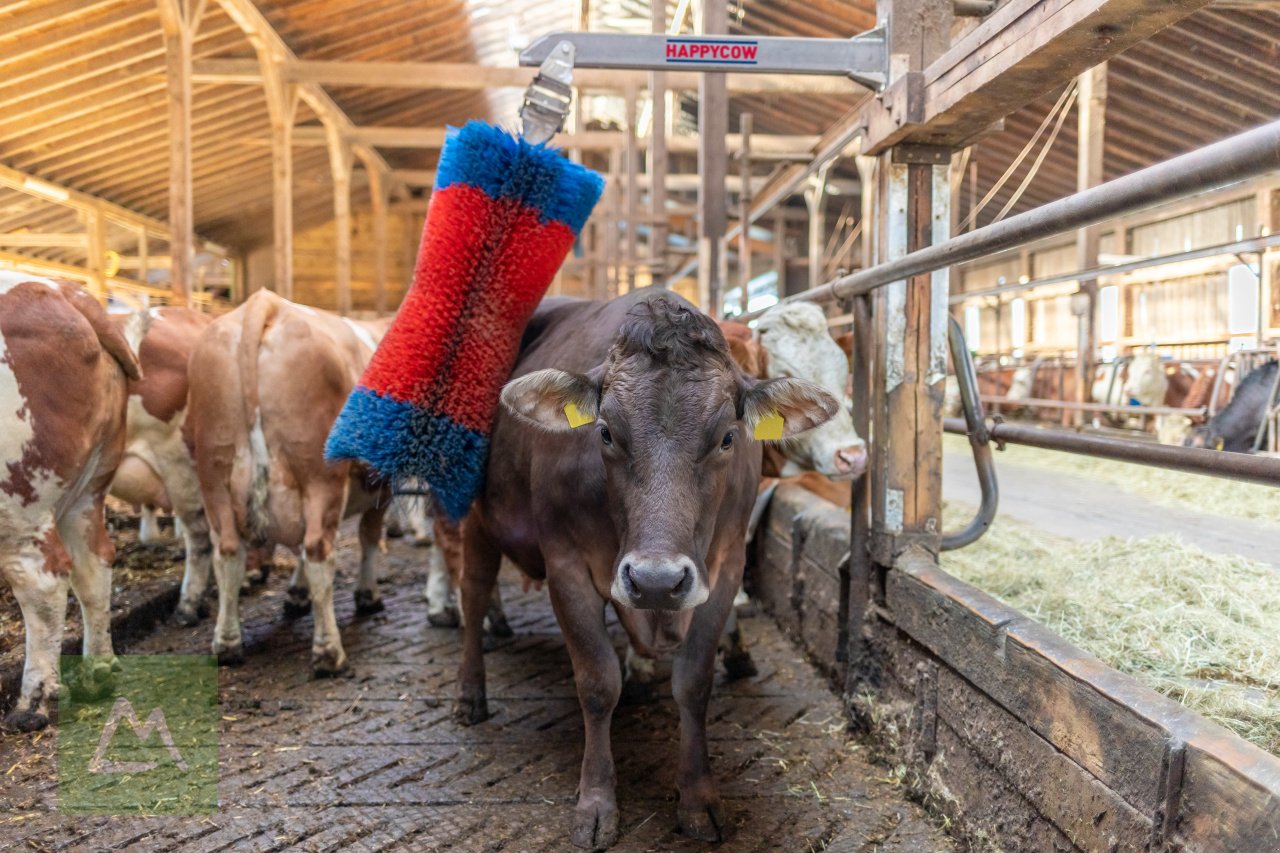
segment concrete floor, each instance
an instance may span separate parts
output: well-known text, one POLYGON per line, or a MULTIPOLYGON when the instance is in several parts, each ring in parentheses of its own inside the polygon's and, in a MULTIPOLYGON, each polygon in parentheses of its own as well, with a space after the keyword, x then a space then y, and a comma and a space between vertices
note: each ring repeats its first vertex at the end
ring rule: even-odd
MULTIPOLYGON (((995 456, 1000 493, 999 516, 1011 518, 1066 539, 1091 540, 1108 536, 1139 537, 1175 533, 1185 541, 1211 553, 1236 554, 1280 568, 1280 524, 1216 515, 1208 507, 1202 512, 1157 504, 1142 496, 1128 494, 1111 486, 1084 477, 1018 464, 997 452, 995 456)), ((944 454, 943 481, 944 499, 977 507, 981 499, 971 455, 949 450, 944 454)))

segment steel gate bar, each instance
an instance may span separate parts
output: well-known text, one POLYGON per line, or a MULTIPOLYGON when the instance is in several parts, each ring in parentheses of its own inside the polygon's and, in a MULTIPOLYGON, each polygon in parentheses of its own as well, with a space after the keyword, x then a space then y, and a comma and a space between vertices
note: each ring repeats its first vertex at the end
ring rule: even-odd
POLYGON ((980 487, 981 501, 975 517, 962 529, 954 533, 943 532, 940 547, 943 552, 964 547, 978 540, 986 531, 995 518, 999 497, 998 485, 988 431, 977 386, 976 372, 959 323, 954 317, 949 317, 948 336, 952 359, 960 391, 966 431, 972 449, 980 487))

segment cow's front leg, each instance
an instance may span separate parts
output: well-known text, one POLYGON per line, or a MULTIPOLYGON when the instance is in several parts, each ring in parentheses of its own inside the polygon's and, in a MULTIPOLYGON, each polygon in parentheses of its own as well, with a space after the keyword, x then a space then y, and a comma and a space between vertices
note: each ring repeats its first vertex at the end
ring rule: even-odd
POLYGON ((229 542, 214 534, 213 568, 218 590, 218 608, 212 650, 221 665, 239 665, 243 660, 242 635, 239 613, 239 597, 245 571, 246 551, 243 542, 233 536, 229 542))
POLYGON ((305 554, 300 552, 292 574, 283 605, 283 612, 286 618, 300 618, 311 611, 311 595, 305 568, 305 554))
POLYGON ((560 573, 558 580, 549 581, 550 598, 571 657, 577 691, 584 718, 585 740, 577 803, 570 841, 576 846, 594 850, 610 846, 617 840, 619 816, 616 800, 616 778, 610 740, 611 717, 621 695, 622 681, 619 662, 605 626, 604 612, 605 602, 601 600, 583 567, 580 573, 560 573))
POLYGON ((212 547, 208 523, 202 508, 193 512, 177 517, 181 524, 186 554, 180 599, 175 612, 175 619, 180 625, 189 626, 195 625, 209 611, 205 598, 212 565, 212 547))
POLYGON ((355 592, 355 607, 358 614, 366 615, 381 612, 385 607, 377 587, 375 561, 381 541, 386 504, 382 502, 381 506, 370 509, 361 515, 359 527, 359 540, 361 548, 361 556, 360 569, 355 592))
POLYGON ((678 822, 681 832, 690 837, 706 841, 722 841, 725 837, 726 821, 716 782, 711 770, 706 733, 706 715, 713 682, 717 648, 735 594, 740 584, 741 566, 739 561, 736 571, 721 571, 715 588, 709 600, 698 607, 683 645, 673 661, 672 690, 680 712, 680 756, 678 776, 679 801, 678 822))
MULTIPOLYGON (((26 656, 20 695, 13 709, 4 720, 6 728, 27 732, 42 729, 48 725, 49 704, 58 692, 57 662, 60 651, 66 607, 67 576, 53 573, 61 568, 55 563, 49 565, 35 546, 24 550, 2 565, 3 575, 11 587, 21 610, 26 636, 26 656)), ((51 521, 44 536, 54 536, 51 521)))

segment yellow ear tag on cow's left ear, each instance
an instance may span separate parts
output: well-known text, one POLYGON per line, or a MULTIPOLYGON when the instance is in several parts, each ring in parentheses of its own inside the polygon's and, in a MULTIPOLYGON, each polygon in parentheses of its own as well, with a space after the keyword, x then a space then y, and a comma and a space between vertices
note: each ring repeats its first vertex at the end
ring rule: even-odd
POLYGON ((761 416, 756 422, 754 428, 754 439, 767 441, 783 439, 784 419, 777 411, 761 416))
POLYGON ((595 419, 582 414, 575 403, 570 402, 564 406, 563 410, 570 427, 574 429, 593 422, 595 419))

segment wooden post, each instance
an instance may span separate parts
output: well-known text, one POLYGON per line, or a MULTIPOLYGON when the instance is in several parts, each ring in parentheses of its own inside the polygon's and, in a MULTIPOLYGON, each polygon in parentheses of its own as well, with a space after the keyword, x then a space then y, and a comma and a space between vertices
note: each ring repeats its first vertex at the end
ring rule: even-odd
POLYGON ((625 91, 626 115, 627 128, 625 145, 626 213, 626 270, 624 278, 628 292, 636 287, 636 274, 639 261, 639 239, 638 228, 640 217, 640 192, 637 173, 638 167, 638 155, 637 132, 638 111, 637 106, 638 94, 635 86, 629 86, 625 91))
MULTIPOLYGON (((698 199, 701 215, 698 246, 699 254, 698 278, 700 307, 714 317, 722 314, 723 265, 723 240, 726 229, 726 180, 727 164, 725 138, 728 131, 728 103, 725 78, 723 74, 703 74, 699 84, 699 102, 698 125, 699 135, 698 168, 700 176, 698 199)), ((702 0, 702 34, 717 35, 727 33, 727 0, 702 0)))
POLYGON ((374 299, 376 316, 383 317, 387 312, 386 286, 387 282, 387 240, 388 190, 386 177, 377 165, 368 161, 364 161, 369 182, 373 221, 374 259, 374 299))
POLYGON ((750 139, 752 130, 753 118, 751 113, 743 113, 740 117, 740 132, 741 136, 740 163, 741 186, 739 195, 740 209, 739 215, 741 225, 738 250, 741 312, 746 313, 749 309, 749 286, 752 276, 752 266, 749 217, 752 198, 750 182, 751 174, 750 139))
POLYGON ((333 183, 334 200, 335 252, 336 310, 342 317, 351 313, 351 179, 353 158, 350 146, 343 138, 339 129, 330 122, 326 126, 330 165, 333 183))
POLYGON ((777 280, 777 293, 780 298, 787 295, 786 279, 787 275, 786 242, 786 221, 783 208, 779 207, 774 214, 773 235, 774 242, 773 249, 773 264, 777 280))
POLYGON ((170 276, 171 302, 185 307, 189 300, 194 252, 194 224, 192 178, 192 80, 193 44, 204 9, 204 0, 158 0, 166 57, 166 97, 169 115, 170 163, 169 176, 170 276))
POLYGON ((804 193, 809 218, 808 241, 808 272, 809 288, 815 288, 823 283, 822 269, 823 237, 825 230, 825 210, 827 177, 830 163, 826 163, 818 169, 811 184, 804 193))
MULTIPOLYGON (((651 217, 649 249, 651 274, 654 281, 665 281, 667 237, 666 198, 667 154, 666 141, 666 74, 662 72, 649 72, 649 88, 651 103, 650 144, 649 148, 650 200, 651 217)), ((651 24, 653 33, 660 34, 666 31, 666 2, 651 2, 651 24)))
POLYGON ((137 230, 137 251, 139 260, 138 273, 139 280, 144 284, 148 284, 149 274, 149 238, 147 230, 145 226, 140 226, 137 230))
MULTIPOLYGON (((1078 77, 1078 147, 1077 192, 1102 184, 1104 178, 1104 138, 1107 91, 1107 65, 1104 61, 1078 77)), ((1077 359, 1077 402, 1086 402, 1089 397, 1098 352, 1098 283, 1096 279, 1079 281, 1079 295, 1074 298, 1073 307, 1079 308, 1077 359)), ((1077 231, 1076 258, 1077 269, 1090 269, 1098 266, 1099 243, 1102 231, 1102 225, 1092 225, 1077 231)), ((1081 411, 1075 414, 1076 424, 1083 424, 1085 413, 1081 411)))
POLYGON ((101 205, 93 205, 86 213, 88 267, 91 273, 96 296, 101 300, 105 300, 107 294, 105 269, 106 257, 106 221, 101 205))
POLYGON ((285 80, 281 68, 282 60, 260 49, 259 58, 270 119, 272 156, 273 204, 274 290, 289 301, 293 298, 292 263, 293 214, 292 207, 292 133, 298 100, 296 87, 285 80))

